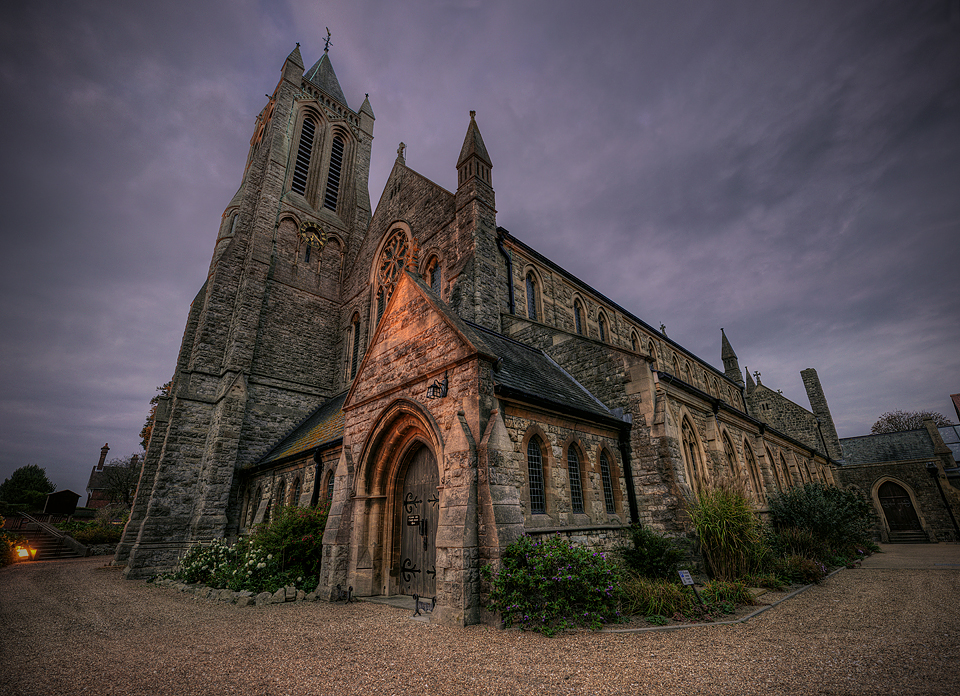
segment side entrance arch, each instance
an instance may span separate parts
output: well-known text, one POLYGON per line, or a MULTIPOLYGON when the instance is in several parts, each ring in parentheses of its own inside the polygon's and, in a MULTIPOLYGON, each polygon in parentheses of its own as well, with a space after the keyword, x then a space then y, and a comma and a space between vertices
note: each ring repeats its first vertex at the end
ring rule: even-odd
POLYGON ((425 445, 421 445, 410 454, 400 474, 400 481, 397 488, 399 499, 396 504, 397 536, 400 540, 398 577, 400 594, 432 597, 436 595, 436 534, 439 517, 439 477, 436 459, 430 449, 425 445))
POLYGON ((921 532, 922 528, 919 518, 909 494, 903 487, 892 481, 888 480, 880 485, 877 492, 879 502, 884 514, 890 532, 921 532))

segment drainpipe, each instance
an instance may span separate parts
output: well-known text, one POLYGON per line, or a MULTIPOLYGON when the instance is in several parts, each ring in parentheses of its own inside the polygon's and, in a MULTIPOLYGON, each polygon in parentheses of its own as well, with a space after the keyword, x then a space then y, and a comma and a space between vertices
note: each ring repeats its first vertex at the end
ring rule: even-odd
POLYGON ((507 274, 508 298, 509 312, 511 315, 515 314, 515 304, 514 289, 512 281, 512 274, 513 266, 511 257, 504 247, 503 242, 504 238, 503 233, 498 227, 496 242, 499 250, 506 260, 507 274))
POLYGON ((631 462, 629 437, 632 425, 632 420, 625 420, 631 416, 627 414, 623 425, 620 430, 619 443, 619 447, 623 464, 624 473, 627 484, 627 493, 631 524, 639 524, 639 514, 631 462))

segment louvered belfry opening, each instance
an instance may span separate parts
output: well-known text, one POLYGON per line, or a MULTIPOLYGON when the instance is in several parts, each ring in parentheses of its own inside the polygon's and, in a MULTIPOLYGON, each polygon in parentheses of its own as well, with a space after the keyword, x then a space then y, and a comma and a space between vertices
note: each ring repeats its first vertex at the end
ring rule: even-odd
POLYGON ((324 203, 324 207, 335 211, 337 206, 340 179, 344 150, 344 141, 339 135, 334 137, 332 145, 329 169, 324 203))
POLYGON ((309 117, 304 120, 301 131, 301 135, 299 145, 291 187, 293 191, 305 195, 309 170, 313 147, 316 126, 315 121, 309 117))

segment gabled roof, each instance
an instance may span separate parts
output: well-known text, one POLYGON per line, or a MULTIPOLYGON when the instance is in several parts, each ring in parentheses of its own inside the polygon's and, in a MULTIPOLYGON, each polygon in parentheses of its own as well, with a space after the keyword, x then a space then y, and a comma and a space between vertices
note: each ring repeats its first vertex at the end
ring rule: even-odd
POLYGON ((934 458, 934 446, 926 429, 871 435, 840 439, 843 455, 843 463, 849 465, 934 458))
POLYGON ((346 391, 323 403, 299 424, 253 466, 258 467, 312 451, 334 442, 343 437, 344 419, 342 408, 346 395, 346 391))
POLYGON ((621 423, 622 419, 614 414, 599 400, 544 352, 475 324, 468 323, 473 329, 483 335, 484 340, 500 361, 493 373, 497 393, 532 402, 552 405, 566 411, 576 412, 583 415, 621 423))
POLYGON ((349 108, 331 63, 326 52, 321 57, 309 70, 304 73, 304 78, 311 82, 325 92, 330 96, 349 108))

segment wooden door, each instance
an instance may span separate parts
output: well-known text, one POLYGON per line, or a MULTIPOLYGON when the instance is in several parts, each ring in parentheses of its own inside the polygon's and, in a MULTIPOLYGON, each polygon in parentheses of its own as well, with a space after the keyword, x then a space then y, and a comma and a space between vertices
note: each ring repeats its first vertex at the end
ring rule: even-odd
POLYGON ((878 496, 890 530, 895 531, 918 531, 922 529, 908 492, 894 482, 886 481, 879 487, 878 496))
POLYGON ((434 597, 436 589, 436 530, 439 516, 438 471, 434 454, 426 447, 421 447, 413 455, 406 469, 400 493, 400 527, 401 543, 400 564, 398 576, 400 581, 400 594, 434 597))

